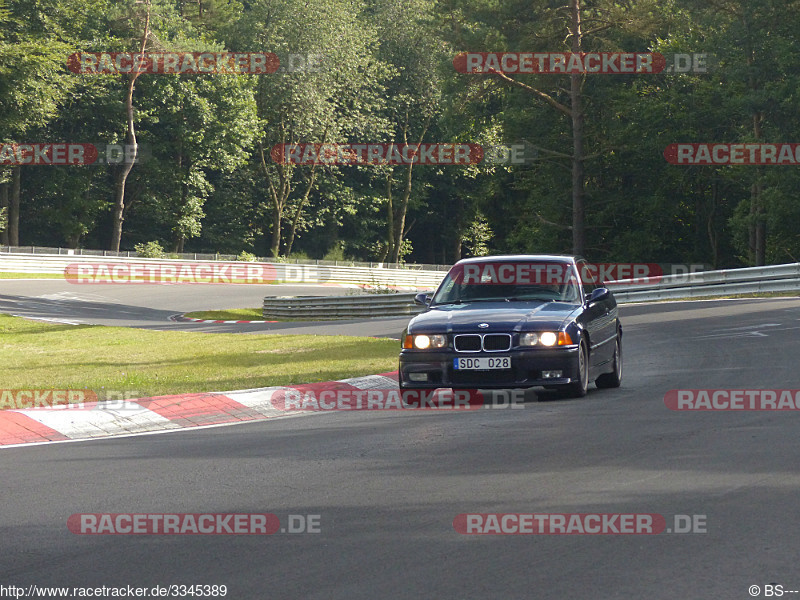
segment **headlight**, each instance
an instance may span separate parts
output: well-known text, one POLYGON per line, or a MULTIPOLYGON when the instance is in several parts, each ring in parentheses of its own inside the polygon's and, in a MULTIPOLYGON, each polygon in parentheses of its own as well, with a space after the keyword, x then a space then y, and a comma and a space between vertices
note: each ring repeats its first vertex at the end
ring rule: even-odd
POLYGON ((405 349, 410 349, 414 348, 422 350, 433 348, 442 348, 447 346, 447 336, 439 334, 433 335, 417 334, 419 335, 406 335, 404 340, 403 347, 405 349))
POLYGON ((556 344, 558 340, 556 333, 552 332, 543 332, 540 337, 540 341, 542 345, 547 346, 552 346, 556 344))
POLYGON ((523 333, 520 337, 520 346, 534 346, 539 345, 547 347, 569 345, 573 345, 572 337, 567 333, 562 331, 557 332, 548 331, 539 333, 531 332, 523 333))

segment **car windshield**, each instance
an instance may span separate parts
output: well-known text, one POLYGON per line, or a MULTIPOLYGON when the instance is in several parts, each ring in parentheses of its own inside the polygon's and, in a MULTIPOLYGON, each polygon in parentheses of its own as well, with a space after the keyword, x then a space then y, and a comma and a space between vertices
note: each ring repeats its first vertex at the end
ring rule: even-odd
POLYGON ((530 262, 516 263, 479 263, 454 266, 448 273, 432 300, 432 304, 446 304, 483 301, 553 301, 575 303, 580 301, 580 289, 571 264, 559 263, 530 262))

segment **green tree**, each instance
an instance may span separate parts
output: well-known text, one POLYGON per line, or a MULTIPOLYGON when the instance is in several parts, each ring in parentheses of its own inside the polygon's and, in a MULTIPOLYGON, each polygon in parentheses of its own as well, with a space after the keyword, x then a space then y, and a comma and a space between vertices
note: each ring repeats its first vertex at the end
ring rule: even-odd
MULTIPOLYGON (((712 0, 707 3, 686 2, 686 6, 701 18, 705 28, 713 36, 714 46, 724 69, 713 78, 730 91, 726 103, 738 120, 738 132, 734 141, 761 143, 768 141, 791 141, 783 137, 790 131, 798 135, 796 111, 791 101, 787 103, 799 83, 794 58, 800 3, 796 0, 758 0, 742 3, 725 0, 712 0)), ((750 167, 739 171, 739 180, 749 188, 747 216, 733 221, 734 225, 745 226, 747 231, 746 257, 750 264, 765 265, 768 252, 768 223, 780 223, 782 219, 769 214, 769 209, 790 206, 784 199, 788 188, 779 184, 782 178, 774 176, 775 167, 750 167)), ((786 243, 785 233, 780 232, 781 246, 786 243)))
MULTIPOLYGON (((168 227, 175 252, 183 252, 185 241, 199 236, 202 229, 201 221, 205 214, 203 208, 213 189, 209 172, 231 173, 247 161, 258 126, 251 78, 233 75, 213 75, 193 77, 154 76, 139 84, 147 109, 140 125, 145 140, 153 149, 141 166, 143 182, 142 186, 140 212, 149 212, 158 216, 157 220, 168 227)), ((190 46, 197 51, 223 51, 219 48, 204 47, 196 42, 190 46)))
MULTIPOLYGON (((392 69, 387 85, 387 94, 391 99, 384 111, 389 124, 390 143, 405 144, 419 144, 426 141, 426 136, 435 126, 441 112, 443 71, 449 66, 447 48, 437 36, 437 25, 434 19, 435 3, 431 0, 410 0, 401 4, 388 0, 376 0, 371 3, 370 14, 379 33, 380 45, 378 52, 380 60, 390 65, 392 69)), ((400 262, 404 239, 408 233, 406 219, 412 194, 415 165, 411 163, 401 167, 387 166, 376 170, 385 191, 387 226, 386 256, 391 264, 400 262)))
MULTIPOLYGON (((59 10, 55 1, 45 0, 35 3, 13 0, 0 5, 0 143, 23 143, 32 141, 29 136, 46 132, 46 127, 57 114, 60 106, 75 84, 75 80, 65 68, 65 58, 71 49, 75 31, 46 16, 59 10)), ((19 226, 21 206, 22 167, 14 166, 0 169, 0 196, 4 206, 8 206, 8 221, 7 242, 14 246, 19 245, 19 226)), ((78 7, 76 2, 68 2, 67 11, 71 7, 76 8, 76 23, 80 25, 86 7, 78 7)), ((91 8, 100 3, 90 2, 91 8)))
POLYGON ((360 3, 349 0, 312 0, 301 5, 287 0, 256 0, 248 5, 226 36, 228 45, 236 39, 241 50, 274 51, 280 56, 322 57, 318 64, 291 73, 285 64, 282 72, 258 77, 256 91, 258 114, 261 124, 257 150, 251 164, 267 185, 267 197, 264 203, 271 217, 271 239, 268 250, 272 256, 280 256, 283 229, 286 220, 291 228, 289 247, 320 175, 319 165, 303 166, 275 162, 269 157, 272 146, 302 143, 340 143, 352 138, 364 138, 382 129, 375 108, 382 104, 380 78, 382 69, 373 58, 375 32, 360 16, 360 3))

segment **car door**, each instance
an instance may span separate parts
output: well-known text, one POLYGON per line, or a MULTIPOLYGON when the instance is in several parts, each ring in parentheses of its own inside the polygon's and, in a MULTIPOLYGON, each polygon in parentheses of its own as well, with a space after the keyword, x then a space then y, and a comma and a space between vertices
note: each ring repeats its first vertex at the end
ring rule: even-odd
MULTIPOLYGON (((610 293, 606 299, 590 302, 589 299, 594 291, 602 286, 602 282, 594 282, 583 276, 584 300, 584 310, 583 314, 584 326, 589 335, 590 343, 590 366, 595 367, 605 364, 613 359, 614 351, 614 342, 617 332, 616 325, 618 313, 616 302, 610 293)), ((585 260, 575 261, 579 273, 589 273, 588 264, 585 260)))

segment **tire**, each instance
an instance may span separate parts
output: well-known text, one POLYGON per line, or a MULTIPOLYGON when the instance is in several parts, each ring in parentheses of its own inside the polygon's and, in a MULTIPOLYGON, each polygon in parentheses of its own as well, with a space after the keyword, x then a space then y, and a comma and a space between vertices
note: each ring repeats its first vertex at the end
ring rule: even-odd
POLYGON ((579 381, 570 384, 564 388, 565 396, 573 398, 583 397, 587 394, 589 382, 588 378, 589 366, 589 361, 588 352, 585 341, 581 340, 579 349, 578 368, 579 381))
POLYGON ((595 381, 596 386, 601 389, 608 388, 615 388, 620 387, 623 373, 623 361, 620 337, 617 337, 613 361, 613 371, 599 376, 595 381))

